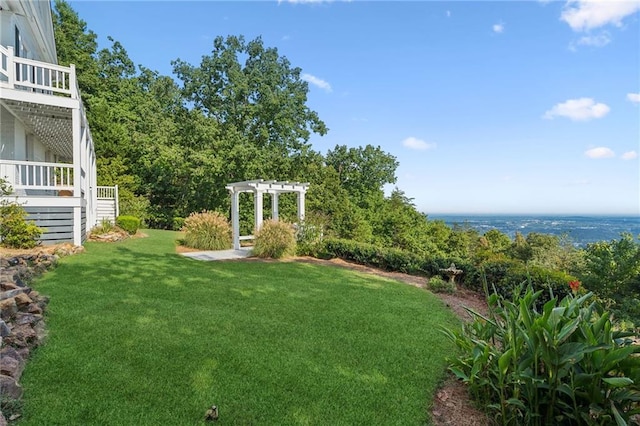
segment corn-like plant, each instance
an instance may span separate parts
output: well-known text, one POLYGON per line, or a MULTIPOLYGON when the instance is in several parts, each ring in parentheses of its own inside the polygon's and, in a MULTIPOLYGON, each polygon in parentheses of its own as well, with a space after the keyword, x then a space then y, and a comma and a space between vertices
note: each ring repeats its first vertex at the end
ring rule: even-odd
POLYGON ((475 318, 473 322, 464 326, 462 332, 445 330, 445 334, 459 347, 461 355, 451 361, 450 371, 469 385, 470 390, 477 400, 492 411, 501 425, 627 425, 631 417, 640 412, 640 347, 628 339, 632 333, 614 331, 610 316, 594 302, 591 293, 576 297, 571 294, 559 302, 554 296, 538 312, 536 302, 543 290, 535 292, 530 288, 523 294, 517 292, 512 302, 494 294, 488 298, 491 313, 487 316, 471 311, 475 318))
POLYGON ((200 213, 193 213, 184 220, 184 225, 182 229, 185 234, 183 244, 188 247, 204 250, 222 250, 231 248, 232 233, 230 224, 226 218, 218 212, 208 211, 204 211, 200 213))
POLYGON ((296 252, 296 241, 293 226, 289 223, 270 220, 264 222, 261 228, 256 234, 255 244, 253 250, 253 254, 259 257, 268 258, 280 258, 294 255, 296 252))

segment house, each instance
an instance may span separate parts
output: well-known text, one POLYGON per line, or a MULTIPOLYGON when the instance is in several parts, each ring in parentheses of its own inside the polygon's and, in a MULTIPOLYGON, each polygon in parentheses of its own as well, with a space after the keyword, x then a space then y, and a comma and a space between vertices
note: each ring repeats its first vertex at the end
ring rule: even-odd
POLYGON ((45 230, 41 238, 43 243, 71 242, 76 245, 81 245, 88 233, 98 222, 98 191, 112 198, 112 190, 96 187, 96 159, 93 142, 76 79, 76 71, 73 65, 66 67, 58 66, 50 1, 0 0, 0 177, 8 182, 15 192, 10 196, 24 206, 29 218, 45 230))

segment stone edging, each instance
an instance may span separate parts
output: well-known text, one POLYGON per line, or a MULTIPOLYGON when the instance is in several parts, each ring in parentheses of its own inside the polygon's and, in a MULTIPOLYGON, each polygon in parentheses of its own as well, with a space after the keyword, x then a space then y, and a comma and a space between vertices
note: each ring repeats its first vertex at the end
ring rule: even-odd
MULTIPOLYGON (((28 284, 33 278, 55 267, 60 257, 80 252, 85 248, 69 245, 57 247, 51 254, 44 251, 7 257, 0 257, 0 394, 3 404, 9 405, 12 400, 17 402, 22 396, 22 387, 18 383, 26 362, 32 350, 43 343, 46 337, 46 331, 43 314, 49 298, 30 288, 28 284)), ((7 426, 7 420, 0 410, 0 426, 7 426)), ((15 420, 19 415, 12 412, 9 421, 15 420)))

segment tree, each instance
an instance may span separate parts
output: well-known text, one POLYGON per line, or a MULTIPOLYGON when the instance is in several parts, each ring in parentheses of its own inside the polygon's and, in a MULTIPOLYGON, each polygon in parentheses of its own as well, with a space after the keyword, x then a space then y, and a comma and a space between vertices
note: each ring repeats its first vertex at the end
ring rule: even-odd
POLYGON ((331 166, 337 171, 341 185, 346 189, 360 207, 368 207, 370 203, 368 199, 373 195, 377 195, 381 200, 383 193, 384 184, 392 184, 396 182, 395 172, 399 164, 394 156, 385 152, 379 147, 368 145, 364 147, 348 148, 344 145, 336 145, 335 149, 327 151, 326 164, 331 166))
POLYGON ((587 288, 594 291, 601 297, 613 299, 619 301, 626 296, 632 295, 636 298, 640 298, 640 244, 628 233, 623 233, 620 240, 603 241, 589 244, 585 250, 585 271, 582 277, 584 283, 587 288))
POLYGON ((96 59, 97 49, 97 35, 88 29, 85 21, 81 20, 77 14, 65 0, 55 0, 52 17, 58 60, 58 64, 66 66, 74 64, 76 68, 78 85, 86 102, 99 91, 100 84, 96 59))
POLYGON ((300 78, 301 68, 293 68, 287 58, 279 55, 276 48, 265 48, 260 37, 247 43, 243 36, 230 36, 225 39, 221 37, 216 37, 212 54, 203 57, 199 67, 195 67, 179 59, 173 61, 174 72, 183 84, 183 93, 187 101, 207 116, 215 119, 220 127, 222 139, 234 140, 234 157, 242 159, 246 173, 242 175, 235 174, 231 180, 239 180, 256 177, 283 179, 298 174, 297 166, 291 156, 312 154, 308 141, 312 132, 324 135, 327 131, 325 124, 319 119, 318 114, 307 106, 308 83, 300 78))

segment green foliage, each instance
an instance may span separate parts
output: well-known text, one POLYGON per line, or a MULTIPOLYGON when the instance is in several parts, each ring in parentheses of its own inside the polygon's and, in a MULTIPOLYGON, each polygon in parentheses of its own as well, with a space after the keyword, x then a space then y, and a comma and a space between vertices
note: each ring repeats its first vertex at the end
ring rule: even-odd
POLYGON ((379 147, 369 145, 365 147, 349 148, 345 145, 336 145, 335 149, 327 151, 326 164, 333 167, 337 172, 341 184, 360 207, 365 207, 370 193, 381 192, 385 184, 396 182, 395 172, 399 164, 395 157, 385 152, 379 147))
POLYGON ((640 347, 625 338, 631 334, 614 331, 608 313, 604 312, 594 303, 589 303, 592 293, 579 297, 567 296, 559 302, 557 298, 552 298, 539 310, 537 301, 543 292, 528 288, 524 294, 516 293, 512 301, 493 294, 488 299, 490 311, 488 318, 471 311, 475 318, 474 322, 463 326, 462 332, 446 330, 445 334, 458 346, 462 354, 452 360, 451 371, 468 385, 471 392, 481 405, 487 407, 502 425, 517 425, 578 424, 591 425, 626 424, 630 416, 638 410, 640 398, 640 347))
POLYGON ((184 225, 182 229, 185 234, 183 244, 188 247, 204 250, 223 250, 231 248, 232 244, 232 232, 231 227, 226 217, 215 211, 202 211, 204 212, 190 214, 184 221, 184 225))
POLYGON ((133 216, 121 215, 116 218, 116 222, 117 226, 121 228, 127 232, 131 235, 133 235, 137 232, 141 225, 141 222, 139 218, 133 216))
POLYGON ((569 282, 578 280, 577 278, 566 273, 537 266, 527 266, 521 261, 509 259, 490 260, 475 268, 470 268, 464 279, 464 283, 467 287, 477 291, 482 291, 485 282, 501 296, 508 299, 514 297, 521 285, 528 284, 535 290, 545 290, 536 302, 543 305, 553 295, 562 298, 570 293, 569 282))
MULTIPOLYGON (((0 245, 11 248, 32 248, 36 246, 43 230, 35 225, 26 220, 27 213, 21 205, 14 201, 3 198, 0 202, 0 245)), ((4 179, 0 179, 0 197, 5 197, 9 195, 13 192, 12 188, 4 179)))
POLYGON ((329 257, 336 257, 357 263, 387 270, 419 275, 435 276, 439 274, 441 269, 449 266, 453 261, 465 272, 474 268, 471 264, 460 259, 445 257, 426 257, 398 249, 381 247, 376 245, 347 240, 329 238, 324 240, 324 246, 323 255, 329 257))
POLYGON ((285 257, 292 256, 296 253, 296 238, 294 234, 294 230, 291 224, 282 221, 266 220, 255 236, 255 244, 252 251, 255 256, 266 258, 272 258, 277 259, 285 257))
POLYGON ((310 217, 303 222, 295 225, 296 251, 297 255, 317 256, 322 247, 323 231, 323 226, 320 220, 314 220, 310 217))
POLYGON ((428 279, 428 288, 432 291, 438 293, 447 293, 451 294, 456 292, 456 285, 452 282, 444 279, 438 276, 434 276, 428 279))
POLYGON ((177 231, 181 230, 184 226, 185 222, 185 218, 181 217, 174 217, 173 220, 173 224, 172 229, 176 231, 177 231))
POLYGON ((110 220, 105 218, 101 221, 100 225, 99 225, 95 227, 91 230, 91 233, 95 235, 101 235, 106 234, 114 230, 115 226, 110 220))

